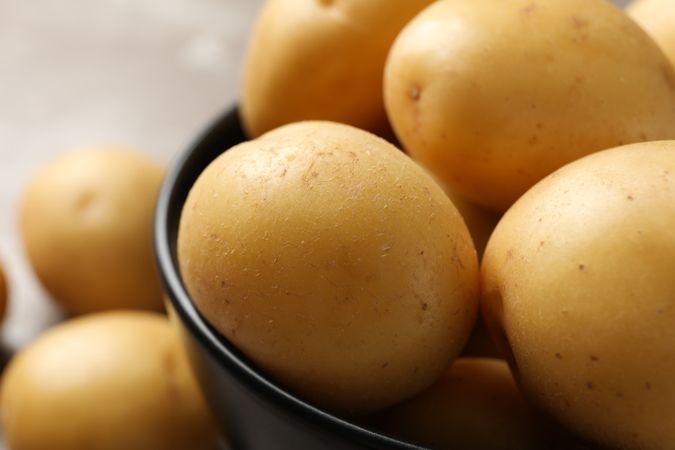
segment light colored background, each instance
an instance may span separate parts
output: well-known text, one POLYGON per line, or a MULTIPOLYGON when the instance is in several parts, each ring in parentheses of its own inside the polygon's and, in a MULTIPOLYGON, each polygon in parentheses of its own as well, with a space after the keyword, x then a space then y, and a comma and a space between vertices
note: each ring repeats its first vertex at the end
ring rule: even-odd
POLYGON ((39 167, 58 154, 75 148, 114 144, 134 147, 168 164, 216 114, 231 105, 237 97, 241 59, 251 24, 261 0, 0 0, 0 257, 6 270, 11 291, 9 314, 2 330, 2 342, 12 348, 23 345, 60 317, 27 264, 20 241, 18 215, 20 197, 27 182, 39 167))
POLYGON ((0 342, 10 350, 26 344, 40 332, 60 319, 59 312, 39 285, 28 266, 21 246, 17 224, 20 195, 31 175, 46 161, 67 150, 109 144, 119 144, 134 147, 168 164, 216 114, 231 105, 237 97, 241 59, 254 16, 262 0, 0 0, 0 255, 11 289, 8 316, 2 328, 0 342))
POLYGON ((21 193, 30 177, 48 160, 67 150, 109 144, 130 146, 168 164, 216 114, 233 104, 238 95, 240 64, 248 34, 261 0, 0 0, 0 257, 10 285, 9 313, 2 327, 0 363, 4 363, 13 350, 28 343, 43 330, 61 319, 61 315, 32 274, 22 249, 18 226, 18 212, 21 193))

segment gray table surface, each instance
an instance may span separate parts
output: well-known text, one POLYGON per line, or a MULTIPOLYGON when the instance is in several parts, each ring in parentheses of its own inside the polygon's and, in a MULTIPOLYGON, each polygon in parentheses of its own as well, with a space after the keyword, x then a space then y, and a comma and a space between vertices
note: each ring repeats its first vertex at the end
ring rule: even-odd
POLYGON ((44 162, 67 150, 109 144, 120 144, 133 147, 167 164, 181 152, 210 119, 237 99, 241 60, 248 34, 261 0, 0 0, 0 255, 11 289, 9 310, 0 335, 1 343, 11 351, 28 343, 46 328, 61 320, 61 315, 30 271, 19 239, 18 212, 20 196, 28 180, 44 162))

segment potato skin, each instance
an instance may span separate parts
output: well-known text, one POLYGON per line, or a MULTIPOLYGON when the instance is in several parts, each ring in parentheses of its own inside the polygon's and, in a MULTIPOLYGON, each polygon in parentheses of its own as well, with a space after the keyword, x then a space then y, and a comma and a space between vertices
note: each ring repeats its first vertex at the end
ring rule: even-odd
POLYGON ((447 185, 441 182, 440 183, 447 195, 458 210, 465 222, 473 240, 479 259, 482 258, 483 252, 491 234, 498 222, 501 215, 485 208, 477 205, 467 200, 461 195, 447 186, 447 185))
POLYGON ((183 280, 196 306, 219 331, 264 370, 287 387, 322 407, 345 414, 367 413, 407 398, 432 383, 463 347, 476 317, 477 259, 469 233, 456 209, 433 179, 406 156, 385 141, 354 127, 326 122, 305 122, 282 127, 255 140, 235 146, 215 160, 201 175, 190 192, 182 212, 178 238, 178 259, 183 280))
POLYGON ((0 404, 4 435, 11 450, 182 450, 187 449, 212 450, 217 442, 215 428, 176 334, 165 317, 153 313, 116 311, 83 316, 58 325, 41 336, 11 360, 4 375, 0 395, 0 404))
POLYGON ((659 45, 671 63, 675 66, 675 1, 671 0, 636 0, 629 5, 627 9, 628 15, 638 23, 659 45))
POLYGON ((429 388, 413 398, 375 415, 368 421, 384 432, 436 449, 491 450, 537 450, 550 449, 552 442, 559 437, 553 424, 536 409, 526 402, 518 390, 506 362, 490 358, 458 358, 446 371, 442 378, 429 388))
POLYGON ((401 32, 391 49, 385 70, 384 87, 386 109, 394 130, 409 154, 470 200, 502 212, 538 180, 565 164, 593 152, 632 142, 675 138, 675 75, 672 67, 652 40, 620 10, 603 0, 518 0, 503 2, 488 0, 445 0, 436 2, 413 19, 401 32))
POLYGON ((402 27, 417 13, 433 0, 268 0, 262 8, 250 40, 244 67, 241 100, 241 112, 244 126, 249 136, 254 137, 281 125, 302 120, 329 120, 344 123, 385 135, 389 130, 382 98, 382 82, 384 66, 389 47, 402 27))
POLYGON ((110 148, 81 150, 67 153, 44 166, 30 182, 26 189, 21 206, 21 227, 23 242, 32 267, 44 286, 61 305, 71 313, 78 314, 120 308, 163 310, 162 291, 152 251, 152 221, 156 199, 165 170, 159 165, 129 150, 110 148))
POLYGON ((594 154, 560 169, 533 187, 503 217, 489 241, 483 261, 482 311, 499 346, 510 354, 510 362, 524 391, 536 402, 579 433, 613 449, 672 450, 675 436, 672 420, 675 415, 675 326, 675 287, 672 282, 675 254, 675 140, 630 145, 594 154))

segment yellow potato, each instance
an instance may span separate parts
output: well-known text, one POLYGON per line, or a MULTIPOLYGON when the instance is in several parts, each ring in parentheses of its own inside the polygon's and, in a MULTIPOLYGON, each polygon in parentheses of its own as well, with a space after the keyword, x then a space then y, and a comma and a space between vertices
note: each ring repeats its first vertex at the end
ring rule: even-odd
POLYGON ((552 448, 551 444, 560 438, 552 423, 526 401, 518 391, 506 362, 488 358, 458 358, 439 381, 417 396, 378 414, 369 420, 377 428, 395 436, 439 450, 539 450, 552 448))
POLYGON ((468 231, 455 207, 430 176, 391 144, 357 128, 328 122, 305 122, 282 127, 253 141, 238 145, 217 158, 198 178, 184 205, 178 235, 178 259, 183 280, 198 309, 216 328, 264 370, 286 386, 319 405, 341 413, 365 413, 391 405, 418 392, 433 382, 463 347, 476 317, 477 257, 468 231))
POLYGON ((58 302, 69 311, 76 314, 118 308, 163 309, 162 292, 152 250, 152 224, 155 202, 164 173, 163 167, 139 155, 127 151, 106 149, 78 151, 66 154, 48 164, 33 178, 24 195, 21 211, 21 223, 24 245, 33 268, 42 283, 58 302))
POLYGON ((417 13, 433 0, 268 0, 259 15, 249 46, 244 68, 241 101, 241 110, 244 126, 250 136, 255 137, 278 126, 301 120, 330 120, 349 124, 378 133, 387 133, 388 126, 382 98, 382 79, 385 60, 391 44, 402 27, 417 13))
POLYGON ((163 316, 142 312, 106 312, 71 320, 48 331, 12 360, 5 372, 0 393, 0 406, 4 437, 12 450, 182 450, 186 449, 211 450, 215 448, 216 435, 212 420, 190 369, 177 335, 163 316))
POLYGON ((675 287, 673 275, 675 258, 675 140, 630 145, 595 154, 570 164, 538 183, 505 214, 489 241, 483 261, 482 302, 484 317, 501 347, 510 353, 510 361, 521 386, 529 397, 579 433, 613 449, 671 450, 675 441, 675 382, 675 287))
POLYGON ((385 104, 394 130, 409 153, 454 189, 478 204, 503 211, 539 179, 565 164, 593 152, 632 142, 675 138, 675 75, 672 67, 653 41, 620 10, 604 0, 521 0, 505 1, 483 0, 444 0, 435 2, 412 20, 401 32, 389 54, 384 78, 385 104))
MULTIPOLYGON (((472 203, 468 201, 447 186, 441 182, 441 186, 460 213, 464 220, 470 233, 480 261, 482 257, 487 242, 499 219, 500 215, 472 203)), ((487 330, 480 315, 474 326, 468 341, 461 353, 464 356, 472 356, 501 358, 502 356, 496 347, 487 330)))
POLYGON ((492 211, 486 209, 466 200, 465 198, 441 182, 441 185, 448 196, 460 213, 464 220, 470 233, 480 259, 491 234, 499 221, 500 215, 492 211))
POLYGON ((672 64, 675 64, 675 0, 636 0, 628 6, 627 11, 630 16, 657 42, 672 64))

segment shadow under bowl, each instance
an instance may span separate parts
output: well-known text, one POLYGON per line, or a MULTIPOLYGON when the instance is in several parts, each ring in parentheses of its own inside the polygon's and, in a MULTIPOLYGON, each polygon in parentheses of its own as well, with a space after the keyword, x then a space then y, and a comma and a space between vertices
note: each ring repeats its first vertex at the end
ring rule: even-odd
POLYGON ((195 143, 173 166, 166 177, 158 199, 154 227, 154 244, 157 261, 166 293, 176 317, 191 364, 208 403, 215 414, 218 425, 234 449, 270 450, 329 449, 333 450, 360 449, 410 449, 423 450, 423 448, 375 432, 315 407, 281 387, 261 372, 240 352, 208 323, 195 307, 186 291, 179 274, 176 251, 178 227, 182 208, 190 189, 203 170, 221 153, 246 139, 241 126, 237 109, 233 108, 220 117, 199 137, 195 143))

